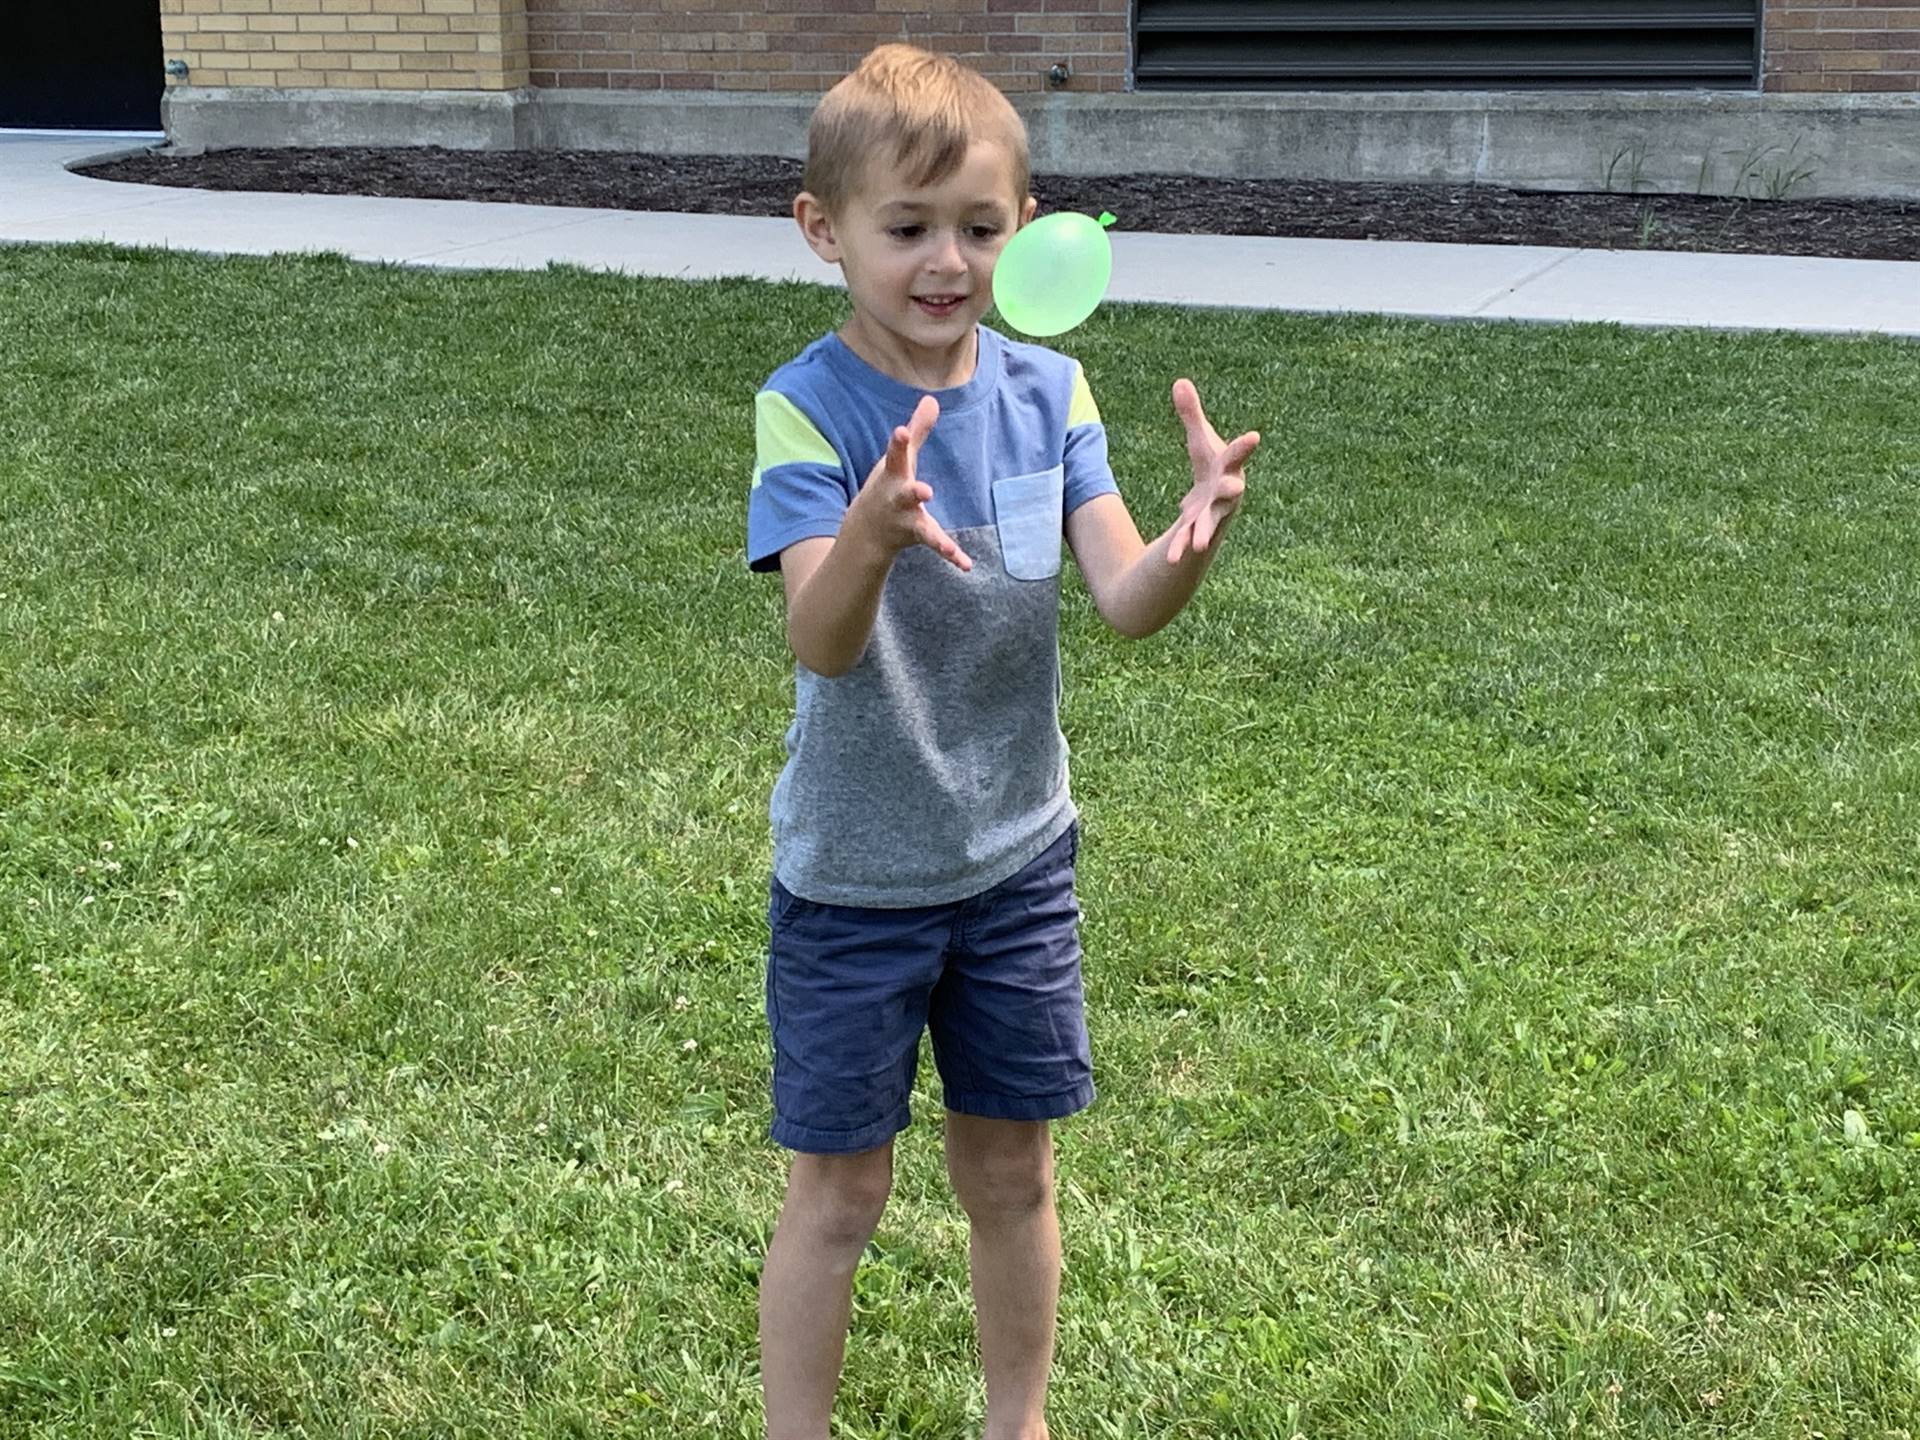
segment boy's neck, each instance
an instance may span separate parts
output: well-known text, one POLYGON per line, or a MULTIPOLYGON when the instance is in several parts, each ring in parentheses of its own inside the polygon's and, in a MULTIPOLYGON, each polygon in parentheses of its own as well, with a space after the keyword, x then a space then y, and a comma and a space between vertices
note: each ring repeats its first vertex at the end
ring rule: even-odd
POLYGON ((951 346, 939 351, 905 346, 898 338, 862 324, 857 313, 838 331, 839 337, 858 357, 879 372, 902 383, 930 391, 950 389, 969 383, 978 365, 978 325, 951 346))

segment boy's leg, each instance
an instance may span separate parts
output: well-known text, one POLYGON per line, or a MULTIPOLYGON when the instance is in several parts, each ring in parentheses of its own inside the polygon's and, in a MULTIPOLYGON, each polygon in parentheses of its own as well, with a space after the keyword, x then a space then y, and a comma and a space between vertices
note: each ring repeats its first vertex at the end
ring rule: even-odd
POLYGON ((949 1174, 956 1194, 971 1221, 971 1270, 988 1403, 985 1440, 1046 1440, 1045 1397, 1052 1358, 1061 1265, 1061 1247, 1054 1203, 1051 1134, 1048 1122, 991 1119, 947 1111, 946 1144, 949 1174))
POLYGON ((827 1440, 849 1323, 853 1275, 861 1255, 881 1217, 890 1190, 892 1147, 890 1143, 853 1155, 794 1155, 785 1198, 760 1281, 760 1343, 768 1440, 827 1440))

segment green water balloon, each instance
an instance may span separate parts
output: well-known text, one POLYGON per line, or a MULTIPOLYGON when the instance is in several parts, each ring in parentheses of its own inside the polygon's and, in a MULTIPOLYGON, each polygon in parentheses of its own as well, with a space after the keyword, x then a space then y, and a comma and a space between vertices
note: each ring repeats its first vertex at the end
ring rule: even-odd
POLYGON ((1104 297, 1111 276, 1112 248, 1105 228, 1116 221, 1112 213, 1103 213, 1098 220, 1082 213, 1058 212, 1031 222, 1012 237, 997 259, 993 281, 993 298, 1002 317, 1015 329, 1032 336, 1049 337, 1063 333, 1086 320, 1104 297))

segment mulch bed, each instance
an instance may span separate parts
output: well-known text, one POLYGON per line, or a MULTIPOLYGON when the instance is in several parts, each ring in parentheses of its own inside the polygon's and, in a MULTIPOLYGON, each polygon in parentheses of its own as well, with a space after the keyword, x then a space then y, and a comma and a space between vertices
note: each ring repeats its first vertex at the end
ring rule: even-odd
MULTIPOLYGON (((1661 194, 1521 191, 1486 186, 1209 178, 1141 174, 1096 177, 1035 175, 1032 187, 1043 210, 1114 211, 1119 229, 1156 232, 1663 250, 1920 260, 1920 201, 1753 199, 1661 194)), ((786 217, 799 184, 800 161, 770 156, 678 156, 596 151, 467 151, 431 147, 231 150, 188 156, 155 151, 82 170, 103 179, 194 188, 454 199, 675 212, 786 217)))

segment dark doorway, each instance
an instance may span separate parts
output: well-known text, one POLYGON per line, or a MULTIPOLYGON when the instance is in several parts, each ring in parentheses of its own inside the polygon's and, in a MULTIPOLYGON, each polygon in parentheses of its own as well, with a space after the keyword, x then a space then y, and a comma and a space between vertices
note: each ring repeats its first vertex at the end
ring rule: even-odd
POLYGON ((18 0, 7 8, 6 23, 12 42, 7 66, 0 68, 0 126, 159 131, 160 101, 164 82, 159 0, 18 0))

